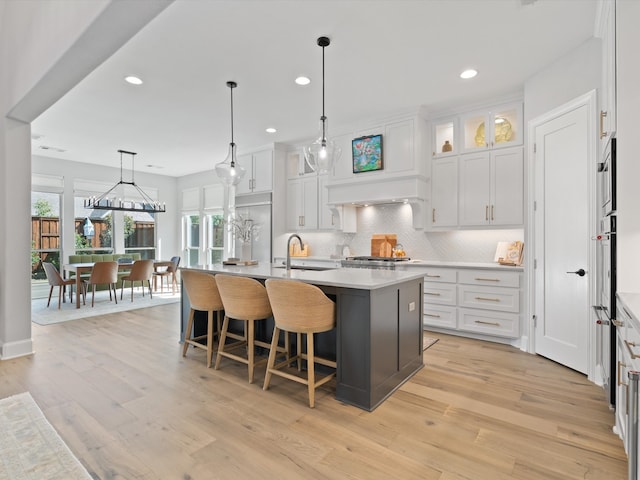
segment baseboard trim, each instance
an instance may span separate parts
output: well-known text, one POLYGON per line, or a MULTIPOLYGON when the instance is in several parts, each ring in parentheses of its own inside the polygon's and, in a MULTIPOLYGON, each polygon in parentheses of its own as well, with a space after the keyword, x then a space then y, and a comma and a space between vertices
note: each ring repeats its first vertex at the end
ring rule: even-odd
POLYGON ((33 342, 31 338, 23 340, 14 342, 9 342, 5 343, 0 346, 0 360, 7 360, 24 356, 30 355, 34 353, 33 348, 33 342))

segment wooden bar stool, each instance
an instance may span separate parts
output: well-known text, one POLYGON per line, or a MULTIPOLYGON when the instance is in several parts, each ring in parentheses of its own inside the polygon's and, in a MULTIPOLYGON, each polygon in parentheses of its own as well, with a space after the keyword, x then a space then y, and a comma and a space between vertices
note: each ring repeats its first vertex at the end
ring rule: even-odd
POLYGON ((329 331, 335 327, 335 304, 316 286, 297 281, 277 279, 268 279, 265 284, 273 312, 275 324, 263 390, 268 390, 272 373, 308 386, 309 406, 313 409, 315 401, 315 389, 331 380, 337 374, 333 372, 316 380, 315 371, 315 363, 335 368, 337 362, 314 356, 314 333, 329 331), (276 347, 280 331, 297 333, 297 355, 275 365, 276 355, 276 347), (280 370, 289 365, 293 359, 298 360, 298 370, 300 370, 300 359, 307 359, 307 377, 305 378, 280 370), (302 334, 307 334, 306 353, 303 353, 302 342, 302 334))
POLYGON ((271 308, 265 287, 259 282, 252 278, 221 274, 215 276, 224 307, 225 313, 215 364, 215 369, 219 369, 221 358, 226 357, 247 364, 249 383, 253 383, 255 366, 266 362, 266 359, 255 362, 255 346, 260 346, 268 349, 272 345, 255 339, 255 322, 272 317, 271 308), (230 319, 244 321, 243 328, 244 333, 242 336, 228 331, 230 319), (230 351, 246 346, 247 353, 246 357, 235 354, 230 351), (227 337, 239 340, 229 344, 225 344, 227 337))
POLYGON ((183 357, 186 356, 187 350, 189 345, 199 348, 205 349, 207 353, 207 367, 209 368, 212 362, 214 335, 220 333, 220 313, 223 309, 223 305, 214 275, 206 273, 187 270, 181 271, 183 285, 191 306, 185 336, 183 348, 183 357), (207 334, 191 338, 193 327, 195 311, 207 311, 207 334), (213 313, 216 312, 217 328, 214 333, 214 324, 213 313), (206 344, 199 342, 206 337, 206 344))

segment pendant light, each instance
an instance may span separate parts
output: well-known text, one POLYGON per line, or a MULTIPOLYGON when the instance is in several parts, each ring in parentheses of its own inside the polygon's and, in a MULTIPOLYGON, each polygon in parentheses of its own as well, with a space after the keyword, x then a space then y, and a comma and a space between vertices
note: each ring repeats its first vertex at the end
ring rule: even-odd
POLYGON ((327 118, 325 114, 325 91, 324 80, 325 76, 324 69, 324 48, 330 45, 330 38, 322 36, 317 39, 317 45, 322 48, 322 116, 320 117, 319 134, 318 138, 309 145, 303 147, 305 159, 311 169, 319 173, 326 173, 330 171, 334 163, 340 157, 341 151, 340 147, 327 138, 327 118))
POLYGON ((246 171, 244 167, 237 163, 236 156, 236 145, 234 142, 233 117, 233 89, 237 87, 237 83, 233 81, 229 81, 225 84, 229 87, 231 95, 231 142, 229 145, 229 149, 228 154, 224 161, 218 163, 215 167, 216 173, 223 183, 228 186, 237 185, 244 176, 246 171))

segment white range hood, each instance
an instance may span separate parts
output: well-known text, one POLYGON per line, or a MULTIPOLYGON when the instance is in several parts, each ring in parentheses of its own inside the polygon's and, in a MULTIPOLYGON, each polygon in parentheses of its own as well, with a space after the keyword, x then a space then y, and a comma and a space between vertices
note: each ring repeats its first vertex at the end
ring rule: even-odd
POLYGON ((418 230, 424 228, 426 211, 427 181, 424 177, 413 175, 401 176, 372 178, 365 182, 357 181, 327 184, 329 205, 352 205, 359 206, 394 203, 407 203, 412 207, 413 227, 418 230))

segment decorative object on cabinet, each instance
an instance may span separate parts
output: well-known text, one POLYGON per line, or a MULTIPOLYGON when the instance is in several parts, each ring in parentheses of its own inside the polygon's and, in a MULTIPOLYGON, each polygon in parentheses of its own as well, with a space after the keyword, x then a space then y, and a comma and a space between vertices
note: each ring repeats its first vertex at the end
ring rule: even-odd
POLYGON ((166 204, 152 200, 135 182, 134 177, 134 159, 137 153, 123 150, 117 150, 120 155, 120 181, 107 191, 98 197, 93 196, 84 200, 84 208, 96 210, 111 210, 141 212, 156 213, 161 213, 166 212, 166 204), (131 182, 124 181, 122 173, 123 154, 131 155, 132 160, 131 175, 131 182), (121 185, 131 185, 136 191, 135 195, 136 199, 127 200, 124 195, 125 191, 124 188, 115 192, 114 190, 121 185), (116 193, 120 197, 116 202, 116 193))
MULTIPOLYGON (((505 118, 501 117, 497 117, 495 120, 494 133, 494 143, 504 143, 512 140, 514 134, 511 123, 505 118)), ((478 127, 476 131, 475 144, 480 147, 484 147, 487 143, 485 136, 485 125, 483 121, 478 127)))
POLYGON ((377 135, 364 136, 356 138, 352 140, 352 149, 353 173, 358 173, 370 171, 383 170, 383 145, 382 134, 375 134, 377 135))
POLYGON ((524 243, 520 241, 515 241, 513 242, 498 242, 498 244, 494 260, 502 265, 520 266, 522 264, 524 243))
POLYGON ((238 184, 245 174, 245 168, 238 164, 236 160, 236 145, 234 141, 233 118, 233 89, 237 87, 237 83, 233 81, 229 81, 226 83, 230 90, 231 106, 231 140, 227 157, 215 166, 215 170, 217 175, 225 185, 229 186, 238 184))
POLYGON ((304 147, 305 158, 311 168, 318 173, 328 173, 332 168, 334 163, 340 155, 341 151, 340 147, 327 138, 327 118, 325 114, 325 87, 324 83, 325 75, 324 48, 330 45, 330 38, 322 36, 317 39, 317 43, 322 49, 322 115, 320 118, 320 130, 319 137, 312 143, 304 147))
POLYGON ((443 153, 450 152, 452 151, 453 147, 449 140, 446 140, 442 147, 442 151, 443 153))

